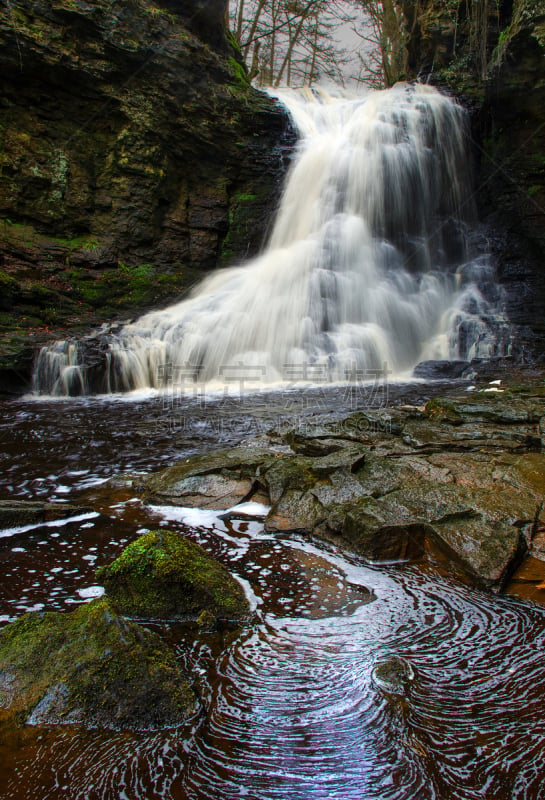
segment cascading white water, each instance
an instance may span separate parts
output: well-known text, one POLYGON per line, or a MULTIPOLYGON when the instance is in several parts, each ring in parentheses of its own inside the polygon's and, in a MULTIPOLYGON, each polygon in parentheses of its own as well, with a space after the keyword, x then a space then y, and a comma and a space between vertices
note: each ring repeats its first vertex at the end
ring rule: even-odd
MULTIPOLYGON (((109 343, 107 388, 112 391, 164 386, 169 368, 204 382, 218 382, 238 372, 242 381, 251 369, 265 383, 304 377, 310 370, 336 381, 368 374, 385 366, 394 374, 404 373, 422 359, 489 356, 498 345, 486 318, 494 316, 473 278, 489 268, 483 258, 473 262, 466 241, 474 215, 463 109, 431 87, 401 85, 357 99, 334 98, 321 94, 283 92, 280 97, 289 108, 301 136, 270 240, 261 256, 241 266, 219 271, 206 278, 189 299, 128 324, 109 343)), ((47 379, 46 354, 41 354, 36 372, 35 389, 56 394, 67 394, 67 383, 57 359, 54 372, 47 379)))

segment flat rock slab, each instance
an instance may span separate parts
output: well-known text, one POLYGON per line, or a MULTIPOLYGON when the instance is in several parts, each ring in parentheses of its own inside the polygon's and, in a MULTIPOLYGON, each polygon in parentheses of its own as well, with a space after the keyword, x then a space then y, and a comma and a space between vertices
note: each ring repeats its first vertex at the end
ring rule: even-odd
POLYGON ((545 457, 542 452, 545 411, 544 392, 539 391, 512 389, 430 401, 425 408, 406 407, 375 412, 358 411, 342 420, 331 421, 318 418, 303 430, 294 429, 274 438, 276 448, 240 447, 223 452, 191 458, 147 479, 147 490, 166 502, 200 505, 205 508, 222 508, 250 498, 256 492, 272 505, 264 524, 268 532, 299 532, 316 535, 355 550, 372 563, 423 558, 429 544, 437 545, 477 583, 495 589, 502 588, 525 555, 540 526, 545 492, 545 457))
POLYGON ((151 475, 144 479, 144 496, 150 502, 154 502, 191 507, 199 507, 217 510, 225 510, 248 499, 259 487, 259 477, 268 464, 273 462, 275 457, 270 449, 247 447, 239 447, 224 451, 190 457, 160 472, 151 475))
POLYGON ((90 508, 80 507, 59 503, 48 503, 18 500, 2 500, 0 504, 0 529, 12 528, 38 524, 58 519, 62 519, 88 512, 90 508))
POLYGON ((239 480, 227 477, 221 474, 208 474, 188 477, 176 482, 169 487, 168 493, 163 493, 163 497, 167 496, 171 503, 187 507, 196 507, 206 509, 223 510, 243 502, 251 493, 253 482, 246 480, 239 480))

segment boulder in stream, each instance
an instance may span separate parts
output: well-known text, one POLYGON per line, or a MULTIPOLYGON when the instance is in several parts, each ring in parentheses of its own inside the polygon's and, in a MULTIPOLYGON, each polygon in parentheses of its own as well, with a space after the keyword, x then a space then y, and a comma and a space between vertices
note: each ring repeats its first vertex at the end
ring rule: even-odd
POLYGON ((242 587, 223 566, 198 545, 176 533, 164 529, 142 535, 128 546, 112 564, 100 568, 97 572, 97 579, 104 585, 108 597, 117 611, 127 616, 142 619, 167 619, 198 620, 204 616, 209 620, 211 615, 220 623, 241 622, 249 616, 249 605, 242 587))
POLYGON ((399 695, 403 696, 407 695, 411 684, 415 677, 413 668, 407 660, 399 656, 393 656, 383 661, 378 662, 374 667, 372 673, 372 678, 375 685, 387 694, 399 695))
POLYGON ((0 632, 0 709, 6 709, 17 721, 29 724, 56 724, 79 723, 113 729, 150 730, 179 726, 196 712, 196 698, 187 680, 178 666, 174 654, 157 635, 119 616, 106 598, 100 598, 69 613, 54 612, 25 614, 0 632))

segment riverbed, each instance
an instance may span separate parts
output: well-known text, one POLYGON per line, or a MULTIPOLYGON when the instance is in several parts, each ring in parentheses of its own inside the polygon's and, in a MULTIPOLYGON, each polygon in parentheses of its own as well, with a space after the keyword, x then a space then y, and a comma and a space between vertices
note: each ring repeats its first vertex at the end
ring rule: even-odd
POLYGON ((430 394, 428 387, 419 384, 390 387, 388 399, 375 393, 357 397, 349 387, 321 387, 242 395, 143 395, 49 401, 31 399, 0 402, 0 499, 27 499, 70 503, 77 507, 71 519, 0 532, 0 557, 2 564, 1 625, 29 610, 69 610, 101 593, 94 576, 97 567, 112 560, 128 542, 149 528, 166 526, 198 542, 225 564, 244 586, 255 613, 251 622, 235 640, 205 632, 197 635, 157 624, 155 628, 169 639, 197 689, 201 709, 187 724, 177 729, 144 733, 85 731, 74 725, 6 732, 0 746, 0 794, 1 798, 173 800, 283 800, 451 798, 537 799, 545 796, 541 778, 545 767, 544 692, 545 609, 534 603, 473 589, 443 561, 375 568, 326 544, 264 532, 260 507, 227 519, 219 512, 184 511, 143 505, 133 487, 141 473, 159 469, 189 454, 212 450, 319 416, 331 419, 364 404, 421 404, 430 394), (401 692, 387 691, 374 676, 374 667, 395 656, 408 662, 414 675, 401 692))

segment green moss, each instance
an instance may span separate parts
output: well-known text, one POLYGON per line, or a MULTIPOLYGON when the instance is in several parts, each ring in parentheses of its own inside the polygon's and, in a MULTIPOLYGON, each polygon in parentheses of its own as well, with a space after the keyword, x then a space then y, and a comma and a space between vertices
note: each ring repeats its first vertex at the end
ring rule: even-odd
POLYGON ((298 493, 306 491, 314 486, 316 482, 316 477, 313 471, 314 460, 310 457, 300 456, 286 456, 274 460, 271 467, 265 471, 264 480, 273 504, 279 500, 286 490, 294 490, 298 493))
POLYGON ((9 310, 21 295, 21 289, 18 281, 0 269, 0 310, 9 310))
POLYGON ((173 293, 179 294, 192 285, 193 275, 191 271, 187 271, 181 266, 175 274, 161 273, 151 264, 131 266, 121 263, 117 269, 109 270, 100 275, 74 268, 67 273, 73 289, 79 299, 97 309, 114 311, 122 307, 132 307, 139 308, 151 305, 165 298, 171 299, 173 293))
POLYGON ((455 425, 462 424, 463 420, 453 404, 443 398, 435 398, 426 403, 425 412, 430 419, 455 425))
POLYGON ((237 56, 239 61, 243 61, 243 56, 242 51, 239 44, 232 31, 229 28, 226 32, 227 39, 229 43, 235 52, 237 56))
POLYGON ((240 255, 242 242, 249 242, 257 217, 256 205, 259 201, 258 194, 250 192, 240 191, 233 194, 229 202, 229 230, 222 244, 219 266, 225 266, 231 264, 240 255))
POLYGON ((11 290, 15 291, 19 286, 18 282, 11 276, 2 270, 0 270, 0 289, 2 292, 11 290))
POLYGON ((179 724, 194 712, 195 698, 188 684, 181 674, 173 654, 156 635, 125 620, 114 612, 105 598, 81 606, 72 613, 25 614, 0 633, 0 675, 10 677, 7 686, 15 680, 16 692, 11 702, 5 687, 4 698, 22 722, 40 702, 45 721, 80 721, 117 728, 153 728, 179 724), (60 688, 61 703, 57 701, 52 709, 52 696, 60 688))
POLYGON ((145 534, 129 545, 111 565, 103 567, 97 572, 97 579, 104 584, 109 597, 119 611, 132 617, 149 618, 197 618, 203 610, 208 610, 218 618, 227 619, 240 619, 248 613, 248 605, 242 588, 224 567, 209 556, 204 549, 171 531, 158 531, 145 534))
POLYGON ((171 23, 175 23, 175 16, 170 12, 163 8, 160 8, 152 4, 147 6, 143 5, 141 6, 141 10, 155 19, 163 19, 171 23))
POLYGON ((84 251, 90 252, 94 252, 100 248, 100 244, 99 240, 93 237, 88 238, 83 240, 81 247, 84 251))
POLYGON ((248 75, 246 69, 243 64, 238 61, 232 57, 228 57, 228 63, 232 73, 235 78, 237 85, 241 88, 246 89, 250 87, 250 83, 248 75))
POLYGON ((254 193, 246 193, 242 192, 236 195, 236 202, 241 203, 245 203, 254 201, 258 196, 254 193))
POLYGON ((84 236, 78 236, 80 237, 68 238, 53 238, 52 241, 56 244, 62 247, 65 247, 71 250, 78 249, 85 249, 87 245, 88 238, 84 236))

